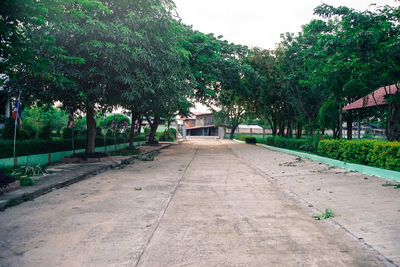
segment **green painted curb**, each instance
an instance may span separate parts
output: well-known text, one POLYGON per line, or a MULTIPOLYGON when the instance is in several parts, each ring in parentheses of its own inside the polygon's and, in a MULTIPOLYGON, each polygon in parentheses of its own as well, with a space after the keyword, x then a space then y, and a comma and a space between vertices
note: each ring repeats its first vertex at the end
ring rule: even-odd
POLYGON ((316 155, 280 148, 266 145, 257 143, 257 147, 258 146, 264 147, 268 149, 285 153, 297 156, 330 165, 332 166, 350 170, 369 175, 392 180, 400 182, 400 172, 389 170, 372 167, 369 166, 345 162, 324 157, 316 155))

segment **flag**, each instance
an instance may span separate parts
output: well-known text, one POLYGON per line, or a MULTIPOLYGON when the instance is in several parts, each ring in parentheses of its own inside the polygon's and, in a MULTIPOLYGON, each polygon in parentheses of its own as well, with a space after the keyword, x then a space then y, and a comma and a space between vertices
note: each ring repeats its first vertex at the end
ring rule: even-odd
POLYGON ((70 109, 70 112, 68 116, 68 128, 71 129, 74 127, 74 120, 73 113, 73 109, 70 109))
POLYGON ((12 113, 12 117, 13 117, 15 121, 15 125, 21 130, 21 107, 20 98, 21 92, 16 102, 15 107, 12 113))
POLYGON ((112 128, 115 133, 116 127, 116 119, 115 114, 112 122, 112 128))

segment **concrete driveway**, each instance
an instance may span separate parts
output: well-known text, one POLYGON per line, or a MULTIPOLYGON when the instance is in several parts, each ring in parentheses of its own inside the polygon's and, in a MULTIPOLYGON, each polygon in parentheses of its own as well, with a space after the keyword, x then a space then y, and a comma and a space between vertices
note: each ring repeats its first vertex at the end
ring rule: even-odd
MULTIPOLYGON (((152 162, 137 162, 121 170, 108 171, 90 179, 53 192, 0 213, 0 265, 5 266, 379 266, 390 265, 390 260, 381 252, 370 247, 338 222, 330 220, 316 221, 311 216, 316 210, 311 204, 288 187, 275 176, 281 167, 288 168, 292 166, 279 166, 280 162, 290 162, 294 157, 239 143, 206 139, 193 139, 181 145, 175 145, 164 151, 152 162)), ((307 171, 319 170, 322 166, 310 162, 307 171)))

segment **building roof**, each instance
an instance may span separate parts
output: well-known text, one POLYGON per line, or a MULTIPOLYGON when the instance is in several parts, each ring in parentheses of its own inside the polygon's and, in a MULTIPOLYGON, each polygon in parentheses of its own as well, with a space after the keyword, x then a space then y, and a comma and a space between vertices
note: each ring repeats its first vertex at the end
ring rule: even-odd
POLYGON ((211 112, 192 112, 192 114, 191 112, 192 116, 186 117, 182 117, 182 119, 183 121, 188 120, 195 120, 196 118, 196 116, 206 115, 210 115, 213 113, 211 112))
POLYGON ((203 126, 189 127, 185 128, 188 130, 198 129, 205 128, 212 128, 217 126, 214 125, 206 125, 208 126, 203 126))
POLYGON ((397 86, 395 84, 388 86, 386 86, 382 87, 367 95, 347 105, 343 108, 344 111, 347 110, 361 109, 364 108, 378 106, 387 105, 385 98, 385 96, 391 94, 395 94, 398 90, 397 86))

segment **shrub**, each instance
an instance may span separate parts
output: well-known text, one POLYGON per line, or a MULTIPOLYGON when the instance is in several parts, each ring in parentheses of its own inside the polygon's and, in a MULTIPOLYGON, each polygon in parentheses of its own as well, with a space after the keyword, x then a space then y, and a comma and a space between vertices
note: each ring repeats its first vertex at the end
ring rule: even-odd
POLYGON ((39 138, 42 139, 46 140, 50 140, 52 135, 52 129, 50 124, 46 124, 40 131, 39 134, 39 138))
MULTIPOLYGON (((0 134, 2 138, 2 139, 13 140, 14 136, 15 124, 15 120, 11 117, 2 117, 1 120, 4 124, 4 128, 0 130, 0 134)), ((25 140, 30 139, 35 137, 36 133, 34 129, 30 125, 26 123, 22 125, 22 129, 20 130, 17 129, 17 139, 20 140, 25 140)))
MULTIPOLYGON (((32 140, 18 140, 16 144, 16 152, 17 156, 21 156, 63 151, 67 151, 71 150, 71 139, 49 140, 34 139, 32 140)), ((0 158, 8 158, 13 156, 13 140, 0 140, 0 158)), ((75 140, 75 149, 81 149, 85 148, 86 144, 86 137, 76 137, 75 140)), ((96 147, 104 146, 104 136, 97 136, 95 141, 96 147)), ((106 145, 114 145, 114 137, 106 137, 106 145)), ((136 141, 145 141, 145 135, 136 135, 134 139, 136 141)), ((117 144, 128 142, 128 140, 121 137, 116 138, 117 144)))
POLYGON ((172 128, 169 129, 171 130, 166 130, 160 135, 159 136, 159 141, 175 141, 176 137, 176 130, 172 128))
POLYGON ((245 140, 246 143, 251 144, 256 144, 257 142, 255 137, 246 137, 245 140))
POLYGON ((241 141, 246 141, 246 138, 250 138, 253 136, 243 135, 236 135, 234 138, 241 141))
POLYGON ((175 138, 177 135, 177 130, 174 128, 169 128, 169 130, 172 136, 173 135, 175 138))
POLYGON ((62 128, 62 138, 64 139, 68 139, 72 138, 72 130, 67 127, 63 127, 65 128, 62 128))
POLYGON ((318 146, 318 153, 323 156, 352 163, 361 164, 382 168, 393 170, 400 171, 400 142, 394 142, 370 140, 322 140, 318 146))
POLYGON ((306 139, 303 139, 287 138, 275 136, 270 136, 265 139, 265 144, 282 148, 293 149, 298 150, 302 150, 306 151, 315 152, 317 151, 316 147, 318 147, 314 144, 315 140, 310 138, 306 139))

